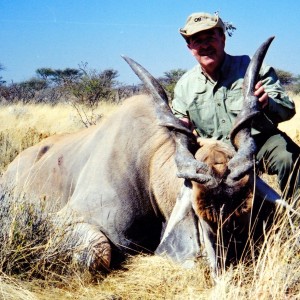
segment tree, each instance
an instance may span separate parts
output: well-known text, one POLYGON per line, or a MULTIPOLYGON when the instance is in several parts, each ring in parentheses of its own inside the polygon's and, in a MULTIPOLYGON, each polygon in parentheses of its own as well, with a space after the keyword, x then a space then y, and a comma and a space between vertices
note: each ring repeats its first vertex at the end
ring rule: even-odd
POLYGON ((47 86, 47 85, 46 81, 38 78, 32 77, 34 78, 29 79, 29 80, 18 83, 11 84, 10 87, 10 91, 12 95, 9 95, 11 99, 13 95, 13 100, 16 100, 21 101, 24 103, 28 103, 32 101, 36 102, 36 97, 40 91, 46 90, 47 86))
MULTIPOLYGON (((5 84, 7 82, 5 81, 4 81, 2 76, 0 76, 0 86, 5 84)), ((0 63, 0 71, 5 70, 4 66, 0 63)))
POLYGON ((286 85, 292 84, 292 83, 296 81, 296 79, 293 75, 293 74, 287 71, 286 71, 279 69, 275 69, 277 75, 281 83, 281 84, 286 85))
POLYGON ((118 83, 115 79, 119 76, 118 71, 111 69, 107 69, 103 71, 98 71, 94 69, 89 70, 86 63, 80 66, 81 73, 83 74, 79 79, 68 87, 68 89, 75 98, 80 102, 85 104, 89 106, 95 106, 100 100, 105 101, 113 101, 115 94, 114 89, 118 83))
POLYGON ((298 94, 300 93, 300 75, 295 75, 290 72, 279 69, 275 69, 277 75, 281 83, 287 87, 285 88, 293 93, 298 94))
POLYGON ((174 95, 174 90, 175 86, 178 81, 186 71, 187 70, 180 69, 180 68, 178 69, 173 69, 169 71, 164 72, 164 77, 159 78, 158 81, 162 84, 166 91, 169 97, 169 99, 172 99, 174 95))
POLYGON ((69 68, 68 68, 61 70, 59 69, 55 70, 55 74, 53 76, 53 81, 60 85, 67 85, 72 83, 79 79, 82 75, 82 74, 81 70, 77 69, 69 68))
POLYGON ((295 76, 295 79, 293 83, 294 84, 291 84, 289 88, 292 92, 296 94, 300 94, 300 76, 299 74, 296 78, 295 76))
POLYGON ((70 68, 62 69, 56 69, 54 70, 50 68, 40 68, 36 70, 36 72, 37 76, 42 79, 46 81, 50 84, 53 83, 56 85, 61 86, 70 84, 74 82, 79 79, 82 75, 82 71, 79 69, 70 68))
POLYGON ((39 91, 46 88, 47 87, 47 83, 43 80, 36 78, 32 78, 26 81, 19 83, 20 87, 24 88, 23 89, 35 91, 39 91))
POLYGON ((53 69, 49 68, 40 68, 36 70, 36 73, 38 77, 46 81, 50 78, 54 76, 55 76, 55 71, 53 69))

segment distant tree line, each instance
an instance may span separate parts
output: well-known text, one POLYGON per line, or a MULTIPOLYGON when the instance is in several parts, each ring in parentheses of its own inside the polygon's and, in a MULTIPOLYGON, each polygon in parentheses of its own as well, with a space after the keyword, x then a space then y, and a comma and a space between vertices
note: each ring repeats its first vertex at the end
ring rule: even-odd
POLYGON ((300 75, 294 75, 291 73, 290 72, 279 69, 275 69, 278 76, 282 85, 284 85, 287 90, 294 93, 295 94, 300 94, 300 75))
POLYGON ((44 68, 37 69, 34 76, 28 80, 18 83, 7 83, 0 78, 0 94, 1 100, 11 103, 17 102, 30 103, 28 102, 39 103, 46 103, 55 104, 64 101, 73 101, 91 106, 95 106, 100 101, 106 101, 117 102, 139 90, 140 86, 126 86, 117 81, 118 73, 116 70, 110 69, 99 71, 92 69, 88 69, 87 63, 82 63, 77 69, 73 68, 60 69, 44 68))
MULTIPOLYGON (((64 101, 71 101, 93 107, 101 101, 113 102, 118 103, 129 96, 143 92, 143 85, 126 85, 116 80, 119 72, 113 69, 108 69, 101 71, 88 68, 88 63, 82 63, 76 68, 55 69, 49 68, 40 68, 35 71, 35 75, 28 80, 18 83, 8 83, 4 81, 2 76, 0 76, 0 98, 1 102, 12 103, 20 102, 25 103, 47 103, 54 104, 64 101)), ((173 91, 176 83, 186 70, 180 69, 174 69, 164 73, 158 80, 165 88, 170 99, 173 99, 173 91)), ((276 70, 282 84, 290 91, 299 94, 300 92, 300 76, 295 76, 291 73, 283 70, 278 69, 276 70)), ((0 63, 0 72, 4 70, 4 66, 0 63)))

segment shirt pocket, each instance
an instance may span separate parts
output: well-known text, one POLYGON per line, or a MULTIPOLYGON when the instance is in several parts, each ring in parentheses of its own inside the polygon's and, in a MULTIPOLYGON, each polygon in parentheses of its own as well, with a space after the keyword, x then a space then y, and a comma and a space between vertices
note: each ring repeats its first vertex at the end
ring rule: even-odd
POLYGON ((190 104, 189 109, 190 118, 196 127, 198 132, 201 136, 208 137, 212 137, 214 133, 215 129, 214 118, 215 120, 215 114, 214 105, 209 103, 200 103, 194 102, 190 104))
POLYGON ((243 93, 242 88, 238 88, 240 89, 232 90, 227 91, 226 104, 227 111, 229 115, 231 120, 233 121, 237 116, 241 110, 243 106, 243 93))

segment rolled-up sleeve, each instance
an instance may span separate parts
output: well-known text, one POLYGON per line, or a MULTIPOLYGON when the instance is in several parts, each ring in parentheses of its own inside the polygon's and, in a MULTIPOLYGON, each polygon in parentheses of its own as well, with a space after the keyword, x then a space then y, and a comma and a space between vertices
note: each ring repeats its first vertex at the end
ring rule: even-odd
POLYGON ((262 70, 264 74, 260 74, 263 85, 269 97, 268 105, 264 108, 264 112, 268 117, 270 119, 276 124, 291 119, 295 114, 295 105, 293 101, 285 91, 279 80, 277 75, 275 71, 272 67, 267 66, 263 66, 262 70))

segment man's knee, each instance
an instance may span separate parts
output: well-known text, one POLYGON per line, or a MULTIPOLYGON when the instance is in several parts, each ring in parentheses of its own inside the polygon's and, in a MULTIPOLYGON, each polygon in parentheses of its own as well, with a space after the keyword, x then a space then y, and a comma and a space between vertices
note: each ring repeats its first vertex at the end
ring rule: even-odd
POLYGON ((300 157, 300 150, 299 146, 290 139, 285 133, 280 132, 266 139, 260 146, 259 150, 257 154, 257 158, 260 164, 260 168, 270 174, 277 174, 278 176, 279 184, 282 191, 285 189, 287 184, 291 184, 292 186, 299 184, 299 174, 300 157))

